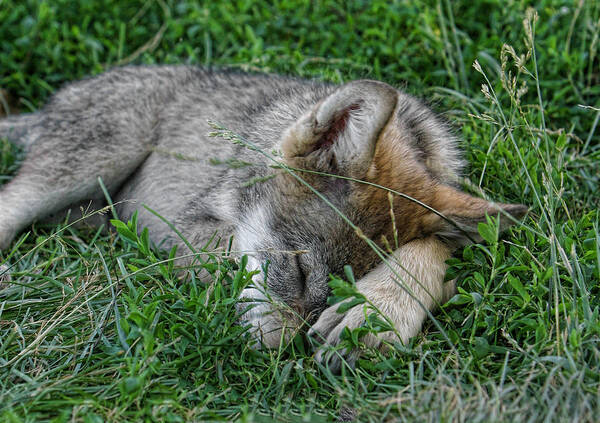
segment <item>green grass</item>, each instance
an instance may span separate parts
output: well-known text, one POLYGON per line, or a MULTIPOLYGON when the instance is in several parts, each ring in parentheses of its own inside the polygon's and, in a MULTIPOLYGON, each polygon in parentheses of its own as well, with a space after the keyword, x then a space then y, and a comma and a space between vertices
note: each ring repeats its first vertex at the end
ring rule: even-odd
MULTIPOLYGON (((527 203, 532 209, 524 223, 497 239, 459 251, 450 263, 449 277, 458 277, 459 293, 414 340, 386 355, 366 350, 354 370, 346 368, 337 376, 313 361, 311 349, 299 338, 287 348, 274 351, 253 351, 242 327, 235 325, 235 297, 250 275, 230 263, 211 256, 203 266, 213 275, 213 283, 203 285, 190 270, 184 278, 168 263, 169 253, 151 251, 143 237, 129 237, 67 227, 32 227, 11 252, 1 252, 13 266, 13 283, 0 293, 0 421, 203 421, 215 419, 248 421, 332 421, 346 408, 354 409, 360 421, 395 419, 410 421, 596 421, 600 413, 600 200, 600 2, 536 1, 538 20, 534 21, 523 2, 487 1, 265 1, 197 2, 96 0, 84 2, 0 0, 0 86, 17 99, 21 112, 39 108, 60 85, 122 63, 195 63, 320 78, 336 82, 365 77, 384 80, 427 99, 459 129, 469 167, 466 175, 472 192, 502 201, 527 203)), ((0 184, 17 169, 19 153, 4 142, 0 147, 0 184)))

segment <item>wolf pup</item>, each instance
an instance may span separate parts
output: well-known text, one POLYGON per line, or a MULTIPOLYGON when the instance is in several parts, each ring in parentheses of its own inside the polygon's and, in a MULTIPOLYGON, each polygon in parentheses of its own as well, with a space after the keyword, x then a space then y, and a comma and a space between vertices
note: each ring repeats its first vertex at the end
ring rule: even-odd
MULTIPOLYGON (((502 210, 501 224, 504 228, 527 211, 523 205, 494 204, 458 191, 454 184, 462 168, 455 139, 446 125, 418 100, 381 82, 362 80, 340 85, 268 75, 254 75, 178 66, 116 68, 99 76, 70 84, 57 92, 40 112, 0 119, 0 136, 23 145, 27 155, 15 178, 0 188, 0 249, 6 249, 17 233, 33 222, 90 200, 100 202, 104 197, 97 180, 100 176, 116 205, 119 217, 127 219, 138 210, 140 224, 149 228, 154 244, 187 248, 165 223, 141 206, 145 204, 171 222, 193 246, 204 247, 216 233, 234 235, 234 250, 248 255, 249 270, 265 269, 242 294, 241 310, 244 319, 254 326, 257 339, 267 346, 278 346, 286 328, 297 329, 305 322, 316 323, 311 333, 319 333, 330 345, 338 342, 342 327, 361 325, 364 315, 360 306, 339 315, 336 306, 327 309, 329 274, 342 274, 344 265, 351 265, 359 279, 358 287, 392 319, 405 342, 419 330, 428 309, 445 300, 454 288, 443 284, 446 259, 454 248, 477 238, 477 223, 502 210), (378 256, 337 212, 352 221, 366 237, 376 241, 399 239, 395 255, 405 288, 395 281, 397 272, 378 264, 378 256), (209 136, 211 119, 257 145, 252 149, 209 136), (279 159, 299 175, 335 207, 336 211, 290 173, 274 166, 261 152, 280 152, 279 159), (387 192, 374 184, 398 191, 425 204, 428 208, 403 196, 394 196, 391 206, 387 192), (253 164, 241 167, 217 165, 234 159, 253 164)), ((382 340, 367 339, 374 346, 382 340)))

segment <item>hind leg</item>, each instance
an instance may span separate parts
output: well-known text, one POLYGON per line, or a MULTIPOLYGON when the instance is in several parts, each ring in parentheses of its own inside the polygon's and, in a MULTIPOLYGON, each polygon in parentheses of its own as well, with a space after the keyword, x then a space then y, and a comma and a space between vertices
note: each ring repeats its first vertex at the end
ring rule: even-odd
POLYGON ((115 69, 99 76, 69 85, 58 92, 34 119, 36 123, 28 122, 21 126, 21 117, 0 122, 0 135, 5 134, 12 140, 14 134, 26 146, 27 157, 15 178, 0 189, 0 248, 5 248, 18 231, 32 222, 59 211, 67 206, 84 200, 102 198, 102 192, 98 183, 99 176, 111 194, 117 192, 121 185, 149 155, 156 141, 156 129, 161 123, 160 111, 173 99, 175 89, 189 78, 189 73, 183 69, 180 73, 169 67, 133 67, 115 69), (5 126, 14 126, 18 129, 12 132, 5 126))
MULTIPOLYGON (((47 119, 35 143, 30 146, 27 156, 16 176, 9 182, 0 188, 0 249, 5 249, 20 230, 35 221, 65 209, 69 205, 91 199, 103 198, 98 179, 100 177, 110 193, 114 192, 133 171, 144 161, 150 148, 142 143, 128 140, 127 134, 123 134, 124 143, 119 145, 118 140, 96 127, 93 122, 82 122, 47 119)), ((110 121, 103 124, 111 125, 110 121)))
POLYGON ((39 174, 22 171, 0 191, 0 249, 6 249, 17 233, 31 223, 63 209, 75 201, 94 196, 99 189, 95 187, 93 181, 84 181, 88 183, 77 184, 75 179, 72 184, 56 184, 39 174))

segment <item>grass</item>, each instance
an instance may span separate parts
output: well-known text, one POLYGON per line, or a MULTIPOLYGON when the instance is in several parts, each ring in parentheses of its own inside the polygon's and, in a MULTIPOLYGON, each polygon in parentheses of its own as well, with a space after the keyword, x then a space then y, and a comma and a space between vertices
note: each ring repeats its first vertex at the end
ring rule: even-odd
MULTIPOLYGON (((290 1, 175 2, 166 0, 118 2, 99 0, 85 2, 0 0, 0 86, 15 98, 22 112, 39 108, 61 84, 124 63, 184 63, 233 66, 244 69, 312 77, 338 82, 365 77, 384 80, 427 99, 459 129, 468 164, 469 191, 499 200, 529 204, 532 210, 523 223, 498 239, 492 227, 481 227, 486 243, 465 248, 451 260, 448 277, 457 277, 459 291, 420 335, 386 355, 366 349, 355 369, 344 368, 340 376, 314 362, 311 351, 300 338, 283 350, 257 351, 250 348, 243 328, 235 324, 235 297, 249 277, 243 268, 210 256, 204 266, 213 276, 213 283, 201 284, 190 271, 184 284, 168 261, 169 253, 153 251, 142 236, 34 225, 2 258, 13 264, 13 283, 0 293, 0 421, 203 421, 210 420, 269 421, 331 421, 351 408, 361 421, 596 421, 600 411, 600 233, 599 228, 600 6, 598 2, 543 0, 536 2, 537 19, 522 2, 489 1, 290 1)), ((0 183, 18 168, 19 153, 5 141, 0 146, 0 183)))

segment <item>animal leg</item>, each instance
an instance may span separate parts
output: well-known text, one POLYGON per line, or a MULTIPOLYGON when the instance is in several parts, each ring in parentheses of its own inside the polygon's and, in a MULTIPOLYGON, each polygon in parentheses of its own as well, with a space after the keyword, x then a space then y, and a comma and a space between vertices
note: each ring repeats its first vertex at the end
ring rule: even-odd
MULTIPOLYGON (((395 332, 385 332, 377 335, 369 334, 362 339, 367 346, 374 347, 381 346, 383 341, 399 341, 406 343, 419 332, 427 316, 427 311, 448 300, 454 292, 455 288, 454 282, 443 283, 446 269, 445 261, 450 257, 450 249, 441 241, 436 236, 412 241, 402 246, 394 252, 395 261, 390 269, 384 262, 370 272, 357 282, 357 289, 394 324, 395 332)), ((368 314, 372 312, 367 304, 360 304, 342 314, 337 312, 340 304, 336 304, 325 310, 309 331, 309 336, 322 339, 331 347, 340 344, 340 336, 344 328, 354 329, 363 325, 368 314)), ((359 351, 330 351, 325 347, 321 347, 316 354, 316 359, 323 362, 327 361, 332 368, 339 369, 343 358, 352 364, 358 356, 359 351)))

